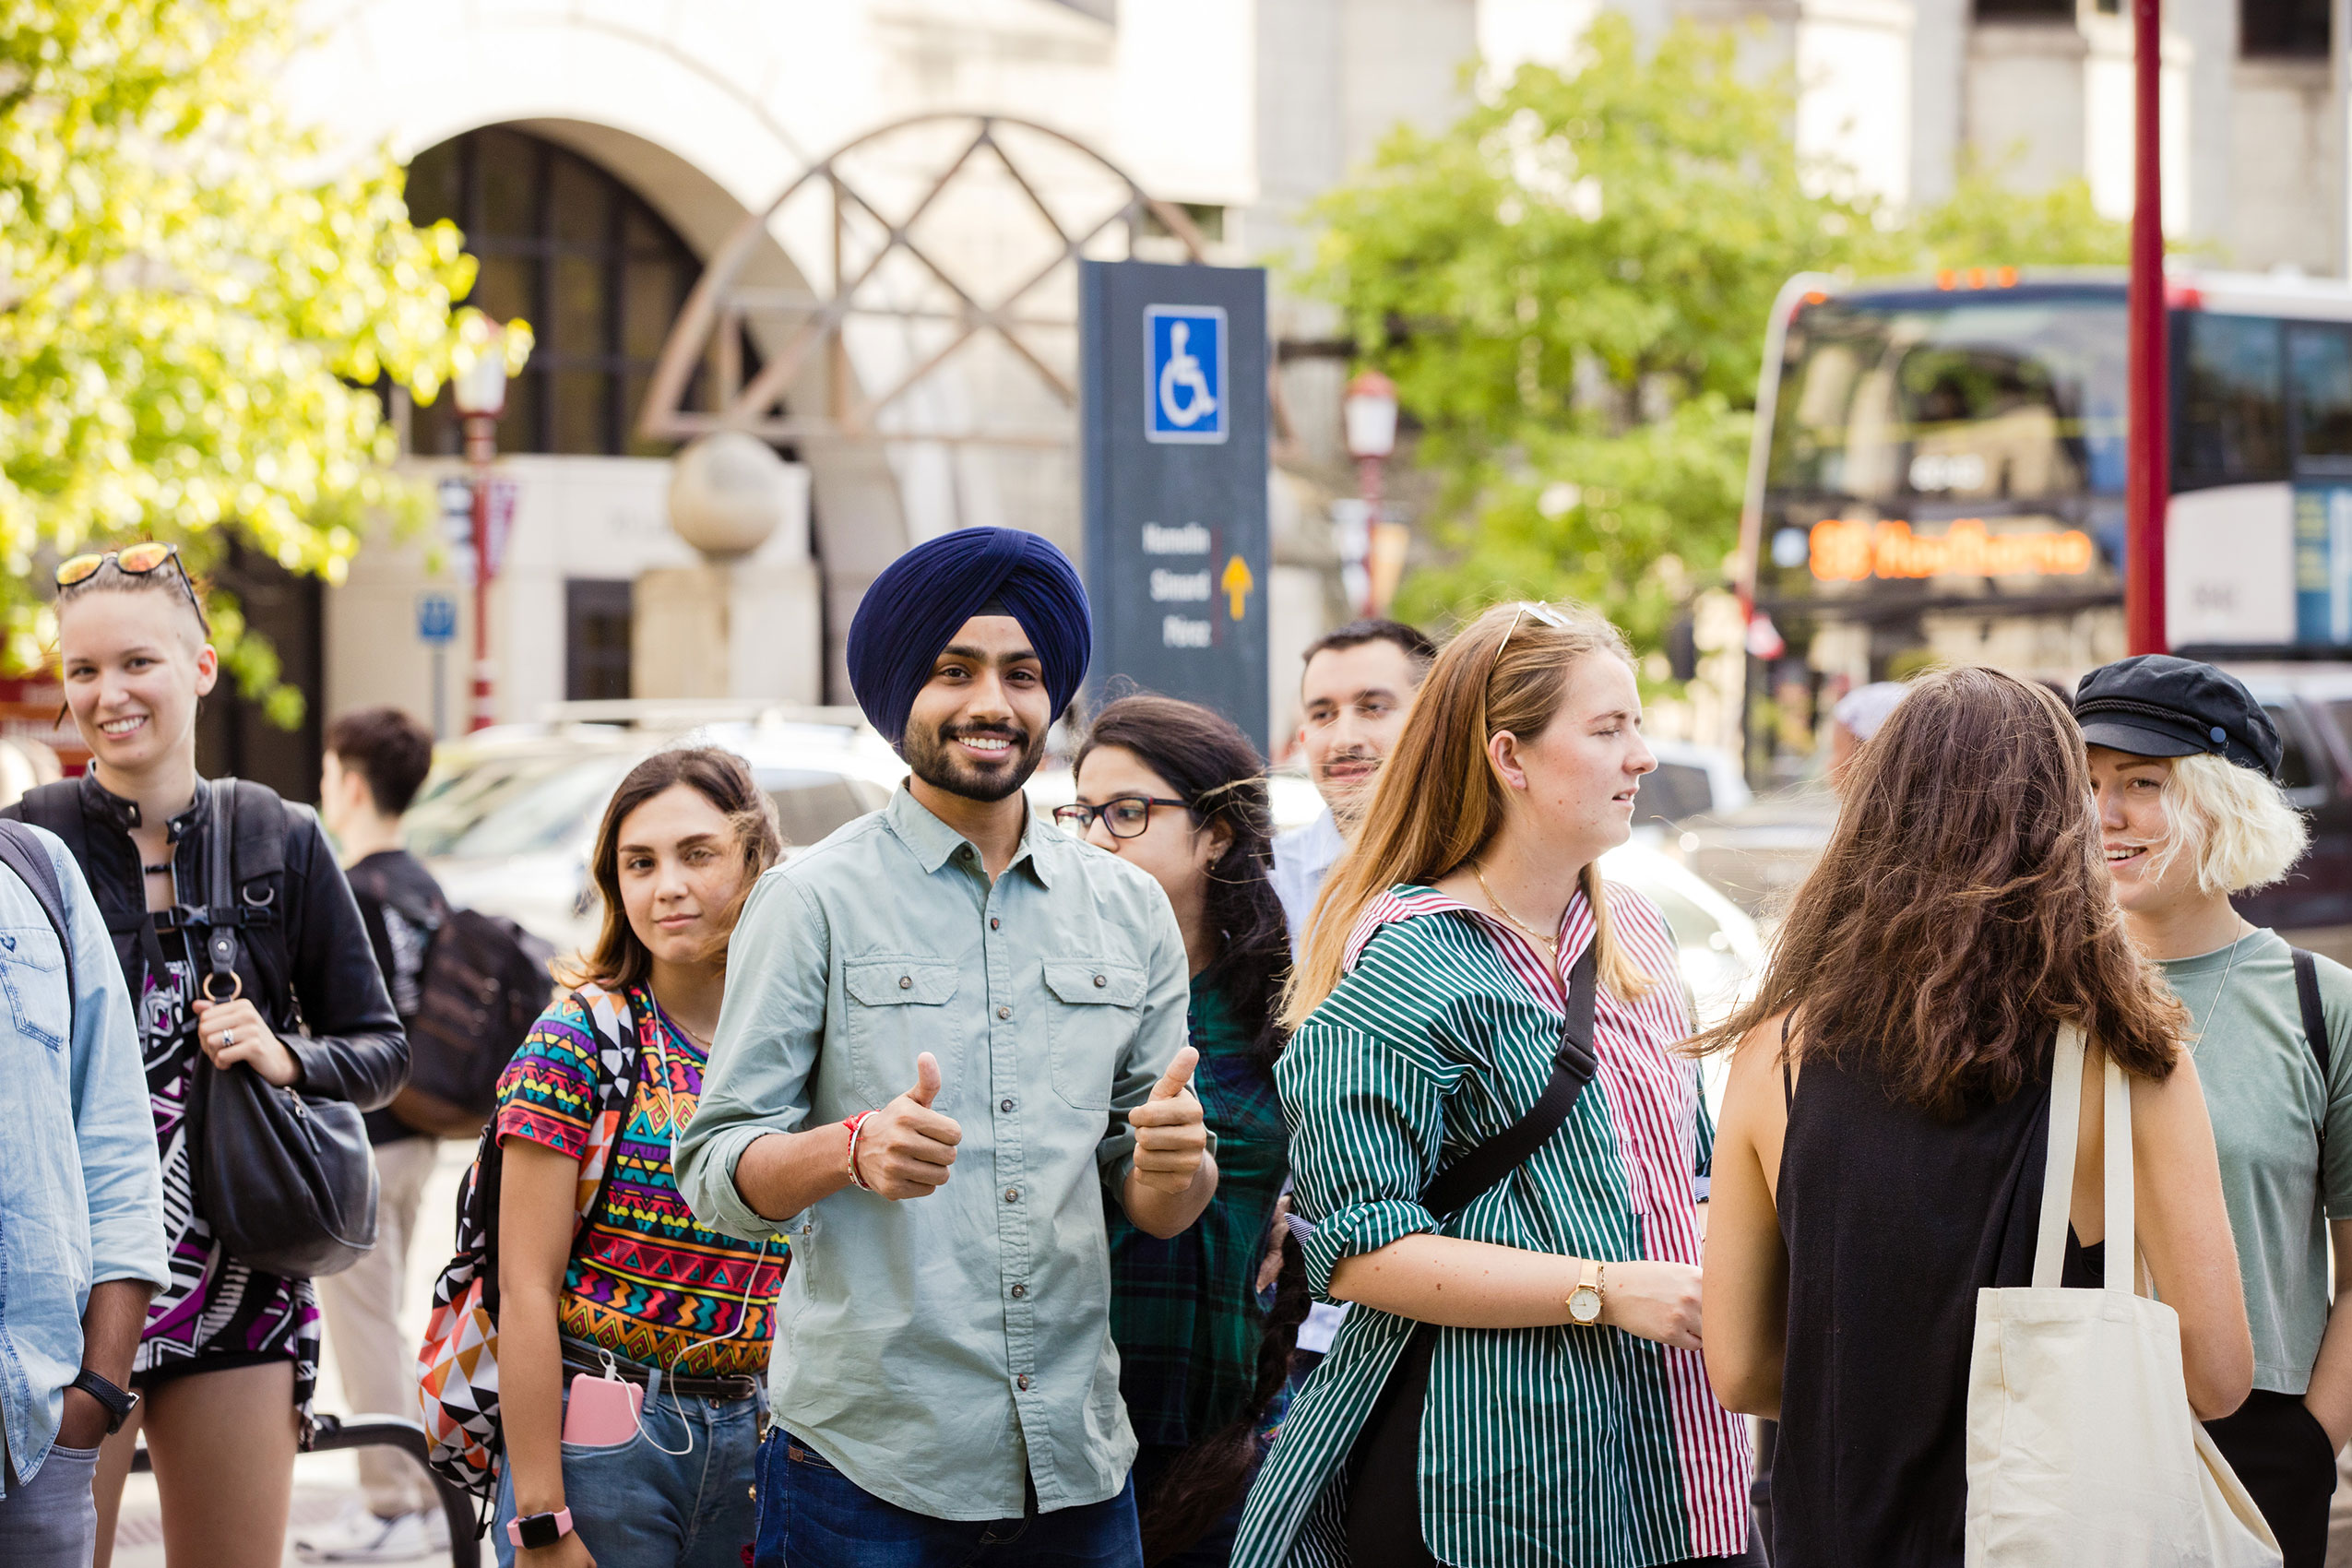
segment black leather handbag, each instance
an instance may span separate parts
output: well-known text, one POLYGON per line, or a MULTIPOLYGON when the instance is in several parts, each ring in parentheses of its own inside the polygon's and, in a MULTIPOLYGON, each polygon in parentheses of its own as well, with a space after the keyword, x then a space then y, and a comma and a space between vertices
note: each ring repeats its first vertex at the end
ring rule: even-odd
MULTIPOLYGON (((351 1103, 273 1086, 243 1063, 220 1070, 200 1052, 190 1088, 191 1154, 197 1207, 232 1256, 256 1270, 289 1277, 316 1277, 348 1269, 375 1243, 378 1179, 361 1112, 351 1103)), ((243 980, 235 968, 244 929, 275 913, 241 894, 233 856, 235 779, 215 781, 208 821, 208 899, 204 920, 207 962, 201 984, 207 1001, 228 1002, 242 993, 243 980)), ((284 1033, 287 1021, 271 1016, 271 1027, 284 1033)))
MULTIPOLYGON (((1417 1324, 1353 1445, 1345 1526, 1352 1568, 1421 1568, 1434 1562, 1421 1533, 1418 1483, 1420 1431, 1431 1366, 1439 1331, 1435 1324, 1417 1324)), ((1594 1039, 1598 942, 1589 944, 1572 971, 1565 1020, 1546 1087, 1528 1112, 1435 1176, 1420 1194, 1422 1206, 1443 1221, 1499 1183, 1553 1135, 1598 1070, 1594 1039)))

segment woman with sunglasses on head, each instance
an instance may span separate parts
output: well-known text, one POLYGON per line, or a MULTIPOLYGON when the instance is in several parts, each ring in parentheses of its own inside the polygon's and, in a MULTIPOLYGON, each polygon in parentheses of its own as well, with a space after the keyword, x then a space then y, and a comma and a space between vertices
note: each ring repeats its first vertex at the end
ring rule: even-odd
POLYGON ((1488 610, 1440 652, 1383 772, 1359 838, 1326 883, 1284 1015, 1295 1030, 1275 1072, 1289 1118, 1298 1212, 1316 1227, 1303 1252, 1317 1293, 1353 1303, 1330 1353, 1294 1402, 1248 1504, 1234 1561, 1242 1564, 1455 1564, 1466 1568, 1631 1568, 1748 1560, 1747 1432, 1708 1396, 1700 1353, 1698 1181, 1709 1144, 1694 1068, 1671 1050, 1689 1030, 1671 933, 1646 900, 1601 880, 1598 857, 1628 838, 1641 778, 1657 766, 1640 733, 1641 704, 1631 653, 1618 631, 1587 611, 1521 604, 1488 610))
POLYGON ((677 1136, 695 1111, 725 988, 730 941, 752 885, 782 854, 772 807, 738 755, 693 746, 648 756, 624 778, 602 815, 589 870, 604 910, 599 942, 564 977, 576 989, 537 1021, 500 1081, 493 1133, 497 1146, 498 1389, 505 1454, 493 1539, 500 1564, 534 1568, 732 1568, 747 1559, 755 1522, 751 1495, 776 1301, 790 1255, 780 1237, 753 1244, 698 1222, 678 1191, 671 1162, 677 1136), (586 1431, 570 1420, 583 1376, 641 1385, 642 1411, 614 1430, 586 1431), (606 1118, 597 1110, 616 1072, 630 1080, 626 1110, 606 1118))
POLYGON ((144 1435, 160 1491, 167 1556, 177 1566, 276 1568, 282 1555, 296 1452, 306 1437, 319 1349, 319 1313, 313 1282, 247 1265, 217 1236, 203 1180, 205 1124, 190 1119, 194 1102, 240 1067, 270 1086, 371 1111, 387 1103, 406 1077, 408 1050, 350 888, 315 815, 258 786, 200 778, 194 731, 199 704, 220 676, 199 598, 173 545, 151 543, 68 560, 57 572, 57 639, 66 705, 92 760, 83 778, 35 789, 7 813, 58 833, 77 857, 107 919, 135 1004, 163 1169, 172 1284, 151 1301, 134 1372, 137 1404, 103 1445, 95 1492, 100 1519, 98 1563, 110 1560, 115 1514, 138 1436, 144 1435), (255 915, 235 927, 208 925, 212 887, 231 883, 255 915), (269 873, 235 862, 214 882, 224 830, 269 873), (232 935, 234 961, 216 964, 207 938, 232 935), (215 798, 234 800, 233 824, 216 821, 215 798))
POLYGON ((1262 759, 1232 722, 1194 704, 1144 694, 1115 700, 1097 717, 1076 757, 1077 802, 1055 813, 1063 826, 1151 873, 1167 894, 1183 934, 1192 976, 1188 1040, 1201 1053, 1194 1082, 1218 1145, 1220 1187, 1199 1222, 1166 1241, 1140 1231, 1110 1204, 1111 1328, 1121 1357, 1121 1390, 1141 1445, 1134 1469, 1146 1562, 1212 1568, 1229 1562, 1242 1498, 1261 1455, 1259 1437, 1283 1392, 1291 1347, 1306 1307, 1303 1276, 1293 1265, 1268 1311, 1257 1286, 1264 1246, 1289 1172, 1286 1134, 1272 1075, 1284 1035, 1277 1014, 1289 959, 1284 912, 1268 876, 1270 815, 1262 759))

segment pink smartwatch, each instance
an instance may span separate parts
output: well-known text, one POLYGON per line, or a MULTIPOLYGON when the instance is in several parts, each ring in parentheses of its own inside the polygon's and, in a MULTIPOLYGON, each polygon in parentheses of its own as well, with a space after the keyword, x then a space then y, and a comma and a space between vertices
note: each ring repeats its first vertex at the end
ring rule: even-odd
POLYGON ((507 1532, 511 1542, 519 1549, 542 1549, 553 1546, 573 1528, 572 1514, 567 1507, 552 1513, 541 1513, 517 1518, 507 1524, 507 1532))

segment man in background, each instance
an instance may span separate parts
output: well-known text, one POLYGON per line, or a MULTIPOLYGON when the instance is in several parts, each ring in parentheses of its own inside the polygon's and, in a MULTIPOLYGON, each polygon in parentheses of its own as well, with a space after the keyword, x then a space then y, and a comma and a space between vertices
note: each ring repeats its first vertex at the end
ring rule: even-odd
MULTIPOLYGON (((327 727, 319 813, 338 847, 386 986, 404 1028, 412 1028, 422 1004, 423 973, 430 944, 447 910, 440 885, 404 845, 401 819, 430 771, 434 738, 417 719, 393 707, 347 712, 327 727)), ((439 1141, 386 1108, 364 1116, 379 1174, 377 1245, 350 1269, 317 1281, 326 1329, 352 1412, 414 1415, 416 1341, 401 1331, 398 1313, 405 1290, 405 1264, 422 1191, 434 1168, 439 1141)), ((445 1517, 427 1473, 410 1458, 389 1449, 373 1446, 358 1451, 362 1498, 334 1521, 296 1539, 296 1554, 305 1562, 351 1563, 402 1561, 447 1548, 445 1517)))
POLYGON ((1378 770, 1400 735, 1410 701, 1437 654, 1435 642, 1415 627, 1391 620, 1364 618, 1328 633, 1306 648, 1302 675, 1300 742, 1326 810, 1315 822, 1277 836, 1270 876, 1284 907, 1294 951, 1300 947, 1324 879, 1354 833, 1371 800, 1378 770))
POLYGON ((46 830, 1 822, 0 971, 14 1005, 0 1014, 0 1097, 11 1112, 0 1128, 0 1235, 12 1240, 0 1254, 0 1560, 11 1568, 88 1568, 98 1540, 92 1488, 101 1445, 137 1404, 128 1386, 149 1300, 169 1279, 157 1139, 129 998, 106 926, 77 862, 46 830), (67 1263, 73 1253, 87 1261, 86 1288, 67 1263))

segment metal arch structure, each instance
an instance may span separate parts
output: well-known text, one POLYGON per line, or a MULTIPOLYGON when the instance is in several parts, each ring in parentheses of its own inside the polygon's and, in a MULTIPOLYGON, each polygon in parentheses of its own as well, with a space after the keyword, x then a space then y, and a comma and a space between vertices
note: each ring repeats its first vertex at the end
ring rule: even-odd
POLYGON ((1066 410, 1076 410, 1077 387, 1034 339, 1040 330, 1076 331, 1076 317, 1035 314, 1023 304, 1122 224, 1131 256, 1148 217, 1173 237, 1190 264, 1205 263, 1203 237, 1183 208, 1153 197, 1114 162, 1066 133, 1028 120, 992 113, 929 113, 900 120, 859 136, 800 174, 763 209, 748 214, 707 266, 669 331, 639 415, 638 432, 649 440, 682 441, 726 429, 777 442, 838 439, 1034 446, 1063 446, 1075 438, 1073 429, 992 427, 976 422, 952 429, 879 420, 953 356, 984 334, 998 339, 1066 410), (1051 236, 1051 256, 987 299, 991 291, 912 233, 917 224, 986 159, 997 163, 1051 236), (833 270, 828 290, 747 285, 742 276, 787 206, 806 194, 829 200, 833 270), (853 155, 960 124, 971 129, 903 215, 894 218, 843 167, 853 155), (1067 149, 1120 194, 1105 213, 1078 224, 1064 220, 1005 144, 1007 131, 1067 149), (872 398, 859 392, 843 333, 861 320, 920 324, 943 336, 893 383, 872 398), (775 352, 746 383, 742 379, 742 327, 760 317, 782 317, 790 325, 775 352), (784 397, 817 362, 826 366, 825 413, 783 409, 784 397), (886 267, 900 279, 920 279, 927 298, 912 303, 877 298, 886 267), (707 362, 718 381, 715 410, 685 407, 696 369, 707 362), (853 255, 862 237, 872 254, 853 255))

